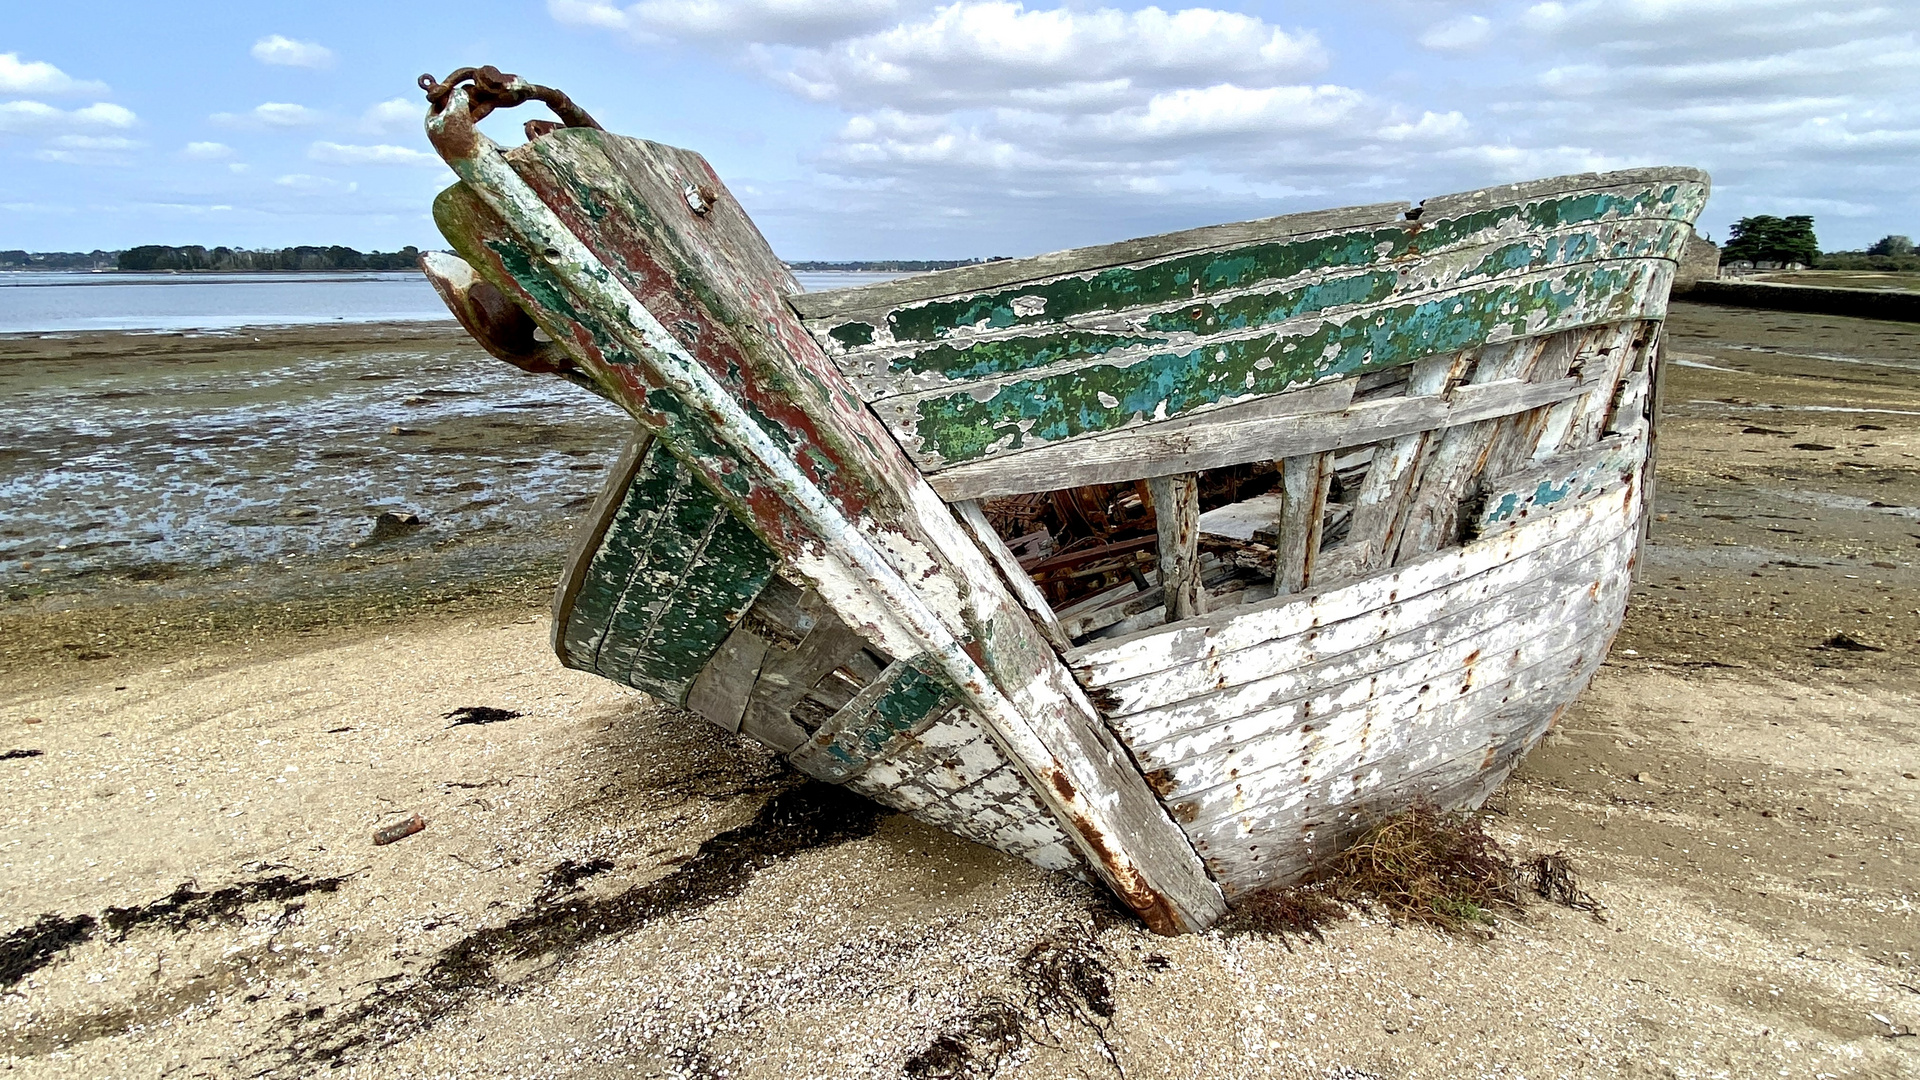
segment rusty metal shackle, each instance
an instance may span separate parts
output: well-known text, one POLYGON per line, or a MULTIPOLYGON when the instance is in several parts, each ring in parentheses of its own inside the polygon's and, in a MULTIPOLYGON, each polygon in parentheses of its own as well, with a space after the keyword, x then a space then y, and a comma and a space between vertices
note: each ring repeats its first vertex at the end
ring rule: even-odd
POLYGON ((511 108, 532 100, 545 104, 563 122, 557 125, 545 120, 528 120, 525 125, 526 136, 531 140, 561 127, 601 129, 601 125, 561 91, 529 82, 516 75, 502 72, 493 65, 460 68, 438 81, 429 73, 419 76, 417 83, 425 93, 430 106, 430 119, 454 119, 441 117, 451 105, 457 110, 464 106, 464 121, 442 126, 470 132, 472 126, 498 108, 511 108), (457 95, 455 91, 464 84, 467 92, 457 95))

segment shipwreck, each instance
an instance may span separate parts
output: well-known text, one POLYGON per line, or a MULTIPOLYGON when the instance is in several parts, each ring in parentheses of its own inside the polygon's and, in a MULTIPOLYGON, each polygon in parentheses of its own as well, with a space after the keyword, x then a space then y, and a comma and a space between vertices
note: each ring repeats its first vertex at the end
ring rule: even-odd
POLYGON ((637 431, 583 529, 553 604, 553 646, 564 663, 637 688, 777 750, 800 771, 1041 866, 1101 881, 1155 931, 1205 929, 1242 895, 1295 879, 1375 815, 1412 805, 1477 806, 1557 720, 1596 671, 1622 621, 1651 498, 1662 322, 1676 266, 1709 190, 1703 172, 1661 167, 1539 180, 1436 198, 1286 215, 806 294, 701 155, 607 132, 561 92, 486 67, 423 80, 431 141, 459 178, 433 205, 452 253, 426 255, 424 269, 465 327, 495 357, 590 388, 633 415, 637 431), (474 126, 491 111, 535 100, 559 118, 529 121, 525 144, 504 151, 474 126))

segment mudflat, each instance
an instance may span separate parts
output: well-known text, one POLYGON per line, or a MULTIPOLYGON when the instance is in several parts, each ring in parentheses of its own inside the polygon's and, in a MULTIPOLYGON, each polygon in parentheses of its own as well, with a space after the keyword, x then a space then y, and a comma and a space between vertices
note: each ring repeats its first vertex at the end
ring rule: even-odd
MULTIPOLYGON (((19 582, 0 612, 0 1054, 19 1076, 440 1076, 1014 1077, 1907 1076, 1920 1069, 1920 876, 1913 841, 1920 814, 1920 326, 1677 303, 1669 323, 1655 521, 1628 624, 1588 693, 1489 804, 1488 828, 1518 854, 1565 851, 1604 910, 1599 916, 1539 903, 1482 942, 1405 926, 1360 909, 1313 940, 1220 930, 1171 940, 1148 934, 1096 891, 795 778, 772 757, 642 696, 558 667, 546 645, 545 568, 507 539, 487 559, 451 528, 358 549, 325 545, 281 563, 182 568, 160 581, 106 568, 70 583, 19 582), (385 845, 373 834, 419 815, 425 828, 385 845)), ((615 444, 622 428, 602 416, 579 439, 615 444)), ((127 363, 49 350, 45 364, 127 363)))

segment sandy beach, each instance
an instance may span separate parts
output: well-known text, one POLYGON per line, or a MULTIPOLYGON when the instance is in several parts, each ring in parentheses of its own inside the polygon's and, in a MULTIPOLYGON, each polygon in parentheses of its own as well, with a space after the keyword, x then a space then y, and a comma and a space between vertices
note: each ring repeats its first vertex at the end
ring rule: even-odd
MULTIPOLYGON (((105 571, 61 585, 10 581, 0 624, 0 1059, 13 1076, 110 1077, 1065 1077, 1901 1077, 1920 1071, 1920 874, 1913 841, 1920 817, 1920 326, 1675 303, 1668 329, 1656 520, 1627 625, 1588 694, 1488 804, 1488 829, 1517 853, 1567 852, 1603 913, 1535 904, 1482 943, 1354 911, 1318 941, 1221 930, 1177 939, 1152 936, 1090 888, 797 779, 774 757, 629 690, 560 667, 548 649, 545 605, 565 522, 488 539, 443 532, 374 548, 327 547, 299 561, 179 572, 161 580, 105 571), (384 846, 372 834, 419 815, 426 827, 384 846)), ((233 341, 95 334, 85 339, 0 341, 0 368, 78 379, 105 366, 233 358, 233 341)), ((361 327, 279 342, 292 351, 393 349, 388 334, 448 335, 432 349, 469 349, 445 330, 361 327)), ((583 460, 620 425, 605 417, 565 437, 583 460)), ((483 437, 482 416, 436 429, 435 441, 483 437)))

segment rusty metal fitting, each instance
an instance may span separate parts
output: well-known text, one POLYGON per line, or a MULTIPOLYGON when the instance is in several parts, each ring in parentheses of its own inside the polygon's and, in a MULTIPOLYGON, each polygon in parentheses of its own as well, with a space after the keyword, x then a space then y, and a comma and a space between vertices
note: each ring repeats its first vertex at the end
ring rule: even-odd
POLYGON ((529 82, 516 75, 501 72, 497 67, 488 66, 458 68, 443 80, 435 80, 431 74, 422 74, 417 81, 427 98, 433 115, 437 116, 447 108, 458 86, 468 83, 467 106, 471 122, 477 122, 498 108, 512 108, 533 99, 546 104, 566 127, 601 128, 600 124, 561 91, 529 82))

